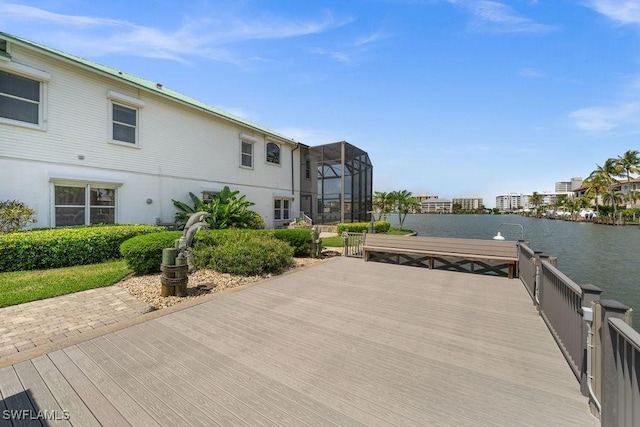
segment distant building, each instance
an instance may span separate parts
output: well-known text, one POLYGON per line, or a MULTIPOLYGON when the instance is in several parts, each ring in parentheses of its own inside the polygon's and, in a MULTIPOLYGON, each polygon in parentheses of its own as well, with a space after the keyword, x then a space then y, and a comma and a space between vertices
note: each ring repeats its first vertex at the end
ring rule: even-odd
POLYGON ((555 193, 568 193, 573 192, 578 189, 582 186, 582 177, 573 177, 570 181, 556 182, 555 187, 555 193))
POLYGON ((452 198, 452 204, 455 205, 457 204, 461 206, 461 210, 466 211, 471 211, 478 210, 483 208, 483 199, 478 197, 474 197, 470 198, 452 198))
POLYGON ((439 197, 435 195, 428 195, 425 193, 420 194, 422 195, 415 196, 411 196, 414 198, 420 203, 429 199, 433 198, 437 199, 439 197))
POLYGON ((529 199, 530 195, 521 193, 508 193, 496 196, 496 208, 498 208, 500 212, 514 212, 521 208, 525 208, 529 207, 529 199))
POLYGON ((422 213, 451 213, 453 204, 451 200, 441 199, 436 196, 427 198, 421 202, 422 213))

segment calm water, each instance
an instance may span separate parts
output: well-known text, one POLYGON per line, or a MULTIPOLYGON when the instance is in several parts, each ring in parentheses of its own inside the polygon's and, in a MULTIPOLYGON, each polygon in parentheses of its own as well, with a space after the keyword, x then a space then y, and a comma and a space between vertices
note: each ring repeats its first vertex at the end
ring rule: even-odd
MULTIPOLYGON (((520 240, 522 233, 520 227, 504 223, 521 224, 524 229, 524 239, 529 241, 532 250, 543 251, 558 258, 558 268, 578 284, 593 284, 603 289, 602 299, 615 299, 634 308, 634 328, 640 330, 640 227, 634 226, 618 227, 586 223, 577 223, 554 220, 530 218, 511 215, 408 215, 404 223, 404 228, 412 229, 425 236, 463 238, 492 239, 500 227, 501 234, 508 240, 520 240)), ((398 225, 397 215, 392 215, 387 218, 394 226, 398 225)))

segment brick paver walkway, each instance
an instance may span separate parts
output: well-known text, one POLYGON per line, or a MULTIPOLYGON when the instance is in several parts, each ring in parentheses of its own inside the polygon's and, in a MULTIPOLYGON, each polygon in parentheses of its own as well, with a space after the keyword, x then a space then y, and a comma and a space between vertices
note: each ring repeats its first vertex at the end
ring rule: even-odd
POLYGON ((137 299, 118 286, 109 286, 43 300, 8 307, 0 308, 0 360, 6 356, 94 330, 109 325, 136 317, 152 310, 149 305, 137 299))

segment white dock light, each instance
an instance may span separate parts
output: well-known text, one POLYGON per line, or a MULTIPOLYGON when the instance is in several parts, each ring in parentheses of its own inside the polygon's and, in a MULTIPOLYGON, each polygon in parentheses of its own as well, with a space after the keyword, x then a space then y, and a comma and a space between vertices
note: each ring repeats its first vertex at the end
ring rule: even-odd
POLYGON ((505 240, 505 237, 501 235, 500 229, 504 226, 515 226, 520 228, 521 234, 521 239, 519 240, 524 240, 524 228, 521 224, 515 223, 502 223, 498 228, 497 234, 493 238, 493 240, 505 240))

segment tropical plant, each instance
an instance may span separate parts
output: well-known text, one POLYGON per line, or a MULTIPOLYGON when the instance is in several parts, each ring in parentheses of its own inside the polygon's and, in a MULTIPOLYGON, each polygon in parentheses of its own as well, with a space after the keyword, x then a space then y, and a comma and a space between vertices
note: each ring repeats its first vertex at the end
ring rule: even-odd
POLYGON ((534 191, 529 199, 529 203, 537 210, 543 202, 544 200, 543 196, 539 193, 535 191, 534 191))
POLYGON ((640 173, 640 160, 639 151, 635 150, 628 150, 621 156, 616 159, 616 165, 619 171, 617 176, 626 177, 627 181, 627 192, 626 197, 627 203, 627 207, 631 207, 632 199, 630 182, 631 180, 631 173, 636 174, 640 173))
POLYGON ((400 190, 398 191, 394 191, 389 194, 390 199, 393 201, 393 205, 395 210, 398 214, 399 224, 400 229, 404 229, 403 224, 407 214, 411 212, 414 212, 420 208, 420 204, 416 198, 412 196, 412 193, 406 190, 400 190))
POLYGON ((620 198, 615 195, 616 191, 616 184, 619 182, 614 178, 620 175, 622 170, 619 165, 616 159, 611 158, 606 160, 602 166, 596 164, 596 169, 591 173, 587 179, 589 181, 595 181, 598 185, 602 186, 603 194, 603 201, 612 203, 614 215, 617 211, 617 204, 620 198))
POLYGON ((213 229, 240 228, 263 228, 265 222, 261 221, 257 221, 257 213, 248 209, 256 204, 247 200, 245 195, 238 197, 239 191, 231 191, 228 186, 225 186, 222 191, 214 195, 209 200, 204 200, 192 193, 188 193, 194 206, 190 206, 180 201, 172 200, 176 208, 180 210, 175 215, 175 222, 184 226, 190 214, 201 211, 207 212, 212 215, 206 220, 213 229))
POLYGON ((624 200, 624 196, 621 191, 613 190, 609 191, 603 195, 603 200, 605 204, 609 203, 612 207, 614 216, 618 215, 617 214, 617 205, 622 203, 624 200))
POLYGON ((9 233, 18 231, 30 224, 37 222, 35 215, 35 211, 23 202, 16 200, 0 200, 0 233, 9 233))
POLYGON ((376 191, 373 196, 373 200, 372 205, 375 210, 378 214, 377 220, 380 221, 383 215, 390 213, 393 207, 393 202, 390 198, 390 193, 384 192, 378 192, 376 191))

